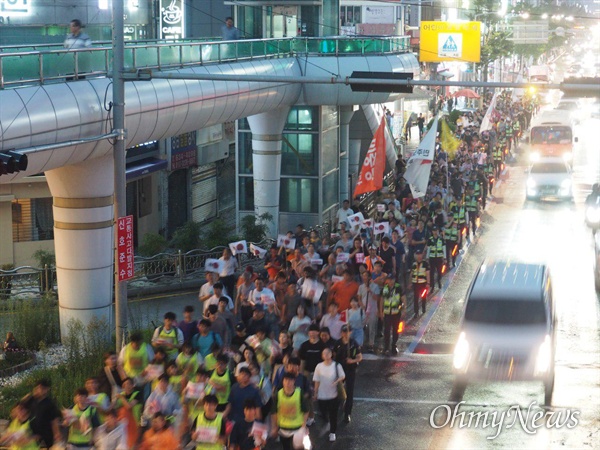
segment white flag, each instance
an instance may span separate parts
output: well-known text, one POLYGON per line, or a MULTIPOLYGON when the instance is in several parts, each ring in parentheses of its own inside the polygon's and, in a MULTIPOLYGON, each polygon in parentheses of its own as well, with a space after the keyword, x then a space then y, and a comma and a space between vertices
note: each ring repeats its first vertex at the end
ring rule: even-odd
POLYGON ((224 261, 217 259, 208 258, 205 263, 205 268, 206 272, 211 272, 218 273, 222 272, 222 271, 224 267, 224 261))
POLYGON ((262 248, 251 243, 250 246, 250 250, 253 255, 258 257, 263 259, 267 252, 267 250, 263 249, 262 248))
POLYGON ((241 241, 234 242, 228 244, 231 251, 233 255, 244 253, 248 253, 247 243, 245 239, 241 241))
POLYGON ((386 210, 386 205, 384 204, 377 204, 377 211, 380 212, 385 212, 386 210))
POLYGON ((318 303, 324 291, 324 285, 317 281, 309 279, 305 279, 302 286, 301 295, 304 299, 305 298, 312 300, 314 304, 318 303))
POLYGON ((285 235, 278 235, 277 244, 278 247, 283 247, 287 249, 291 249, 291 250, 295 249, 296 243, 296 239, 294 238, 289 238, 285 235))
POLYGON ((364 220, 363 221, 363 227, 366 228, 372 228, 373 226, 373 219, 366 219, 364 220))
POLYGON ((389 232, 389 222, 381 222, 374 225, 374 233, 375 235, 382 234, 388 234, 389 232))
POLYGON ((425 197, 429 181, 431 168, 434 157, 435 146, 438 124, 438 118, 436 117, 431 127, 415 151, 408 160, 404 177, 409 184, 414 198, 425 197))
POLYGON ((364 217, 362 213, 358 211, 358 213, 351 215, 347 217, 348 223, 349 223, 351 228, 362 226, 361 225, 364 220, 364 217))
POLYGON ((497 98, 499 90, 496 90, 494 94, 491 102, 481 123, 479 132, 488 131, 492 129, 491 119, 492 119, 494 109, 496 108, 497 98))

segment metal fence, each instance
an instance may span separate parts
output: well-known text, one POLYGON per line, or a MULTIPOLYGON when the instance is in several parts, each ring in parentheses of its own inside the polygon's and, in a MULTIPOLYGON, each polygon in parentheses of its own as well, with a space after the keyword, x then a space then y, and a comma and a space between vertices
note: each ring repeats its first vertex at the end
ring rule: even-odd
MULTIPOLYGON (((207 259, 221 257, 225 246, 220 246, 210 249, 197 249, 187 252, 177 251, 162 253, 149 257, 136 256, 134 262, 134 277, 128 281, 128 288, 135 288, 150 287, 160 285, 173 285, 175 288, 187 281, 201 279, 205 273, 205 264, 207 259)), ((0 300, 11 298, 36 297, 45 293, 57 290, 56 275, 56 269, 52 267, 37 268, 30 266, 24 266, 9 270, 0 270, 0 300)), ((251 266, 257 269, 262 267, 263 259, 255 255, 250 253, 236 255, 240 268, 251 266)), ((330 223, 326 222, 306 231, 316 231, 321 239, 332 232, 330 223)), ((276 242, 272 238, 253 244, 267 250, 276 242)))

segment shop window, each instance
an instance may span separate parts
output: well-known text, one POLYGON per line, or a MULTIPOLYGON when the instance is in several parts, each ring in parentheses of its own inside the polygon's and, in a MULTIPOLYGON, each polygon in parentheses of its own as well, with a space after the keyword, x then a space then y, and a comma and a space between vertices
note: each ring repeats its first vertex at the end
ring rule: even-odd
POLYGON ((254 185, 252 177, 239 177, 239 209, 245 211, 254 211, 254 185))
POLYGON ((336 171, 329 174, 323 178, 323 211, 339 203, 339 173, 340 172, 336 171))
POLYGON ((284 134, 284 141, 282 145, 282 167, 281 171, 282 175, 288 175, 295 176, 299 175, 314 176, 318 175, 318 134, 284 134))
POLYGON ((281 212, 296 213, 318 213, 318 179, 292 178, 281 178, 280 207, 281 212))
POLYGON ((13 242, 20 242, 50 240, 54 239, 53 226, 52 198, 38 198, 34 199, 18 199, 12 201, 12 216, 13 242))

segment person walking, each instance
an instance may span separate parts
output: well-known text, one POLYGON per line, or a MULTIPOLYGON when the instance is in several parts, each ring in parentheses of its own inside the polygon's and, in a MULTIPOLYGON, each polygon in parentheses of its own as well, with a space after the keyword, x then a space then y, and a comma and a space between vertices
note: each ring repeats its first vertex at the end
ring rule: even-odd
POLYGON ((309 403, 302 390, 296 386, 296 375, 290 372, 286 372, 283 376, 283 387, 277 391, 273 397, 272 412, 271 418, 272 422, 271 434, 273 438, 279 437, 283 450, 291 450, 298 447, 294 445, 300 436, 306 435, 306 429, 309 412, 309 403), (300 435, 295 439, 295 435, 300 435))
POLYGON ((448 265, 452 264, 451 268, 452 267, 456 267, 456 261, 458 254, 458 237, 459 233, 457 224, 454 219, 454 215, 451 211, 448 214, 448 219, 445 225, 443 232, 446 244, 446 253, 448 265))
POLYGON ((340 339, 336 344, 334 348, 335 359, 343 368, 345 375, 345 386, 347 398, 344 407, 344 423, 350 423, 353 404, 354 388, 358 366, 362 359, 362 352, 360 344, 354 339, 349 336, 352 330, 350 325, 344 325, 342 328, 342 335, 340 339))
POLYGON ((390 336, 391 338, 391 354, 394 356, 398 354, 397 346, 398 336, 398 328, 402 317, 402 313, 406 302, 406 297, 401 285, 397 283, 394 274, 389 274, 386 283, 382 290, 381 314, 383 315, 384 327, 384 355, 390 356, 390 336))
POLYGON ((336 437, 338 414, 340 399, 338 395, 338 384, 342 383, 345 379, 345 373, 341 365, 332 359, 332 350, 326 347, 322 352, 322 357, 323 361, 317 365, 313 376, 314 386, 314 397, 318 402, 321 413, 325 421, 324 430, 329 426, 329 442, 336 442, 336 437))
POLYGON ((446 247, 443 239, 439 232, 439 228, 435 225, 432 229, 432 235, 428 238, 427 255, 431 272, 431 284, 432 288, 435 286, 436 276, 437 275, 438 288, 442 289, 441 281, 443 274, 443 268, 446 263, 446 247))
POLYGON ((419 113, 419 115, 417 119, 417 124, 419 131, 419 139, 421 139, 423 138, 425 123, 425 119, 422 114, 423 113, 419 113))
POLYGON ((70 32, 67 36, 63 44, 64 48, 71 50, 87 48, 92 46, 92 42, 90 37, 82 31, 83 26, 79 19, 73 19, 70 23, 70 32))
POLYGON ((418 249, 415 253, 415 262, 412 264, 409 288, 412 287, 414 296, 413 304, 414 306, 414 318, 418 317, 419 311, 419 302, 421 302, 423 315, 426 311, 426 304, 427 288, 430 283, 430 270, 428 262, 423 260, 423 251, 418 249))
POLYGON ((237 40, 241 39, 241 33, 239 29, 234 26, 234 21, 232 17, 226 17, 225 24, 221 27, 221 31, 222 39, 225 41, 237 40))

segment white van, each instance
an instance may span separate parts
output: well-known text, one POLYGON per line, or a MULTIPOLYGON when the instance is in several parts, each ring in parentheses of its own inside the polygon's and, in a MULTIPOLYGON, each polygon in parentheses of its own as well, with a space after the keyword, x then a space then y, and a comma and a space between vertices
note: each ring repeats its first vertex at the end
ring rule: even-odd
POLYGON ((458 339, 454 350, 453 367, 455 378, 451 398, 460 400, 468 384, 472 382, 519 381, 542 381, 544 385, 544 400, 547 405, 551 403, 554 384, 554 368, 556 320, 549 269, 543 265, 488 260, 481 264, 468 291, 458 339))

